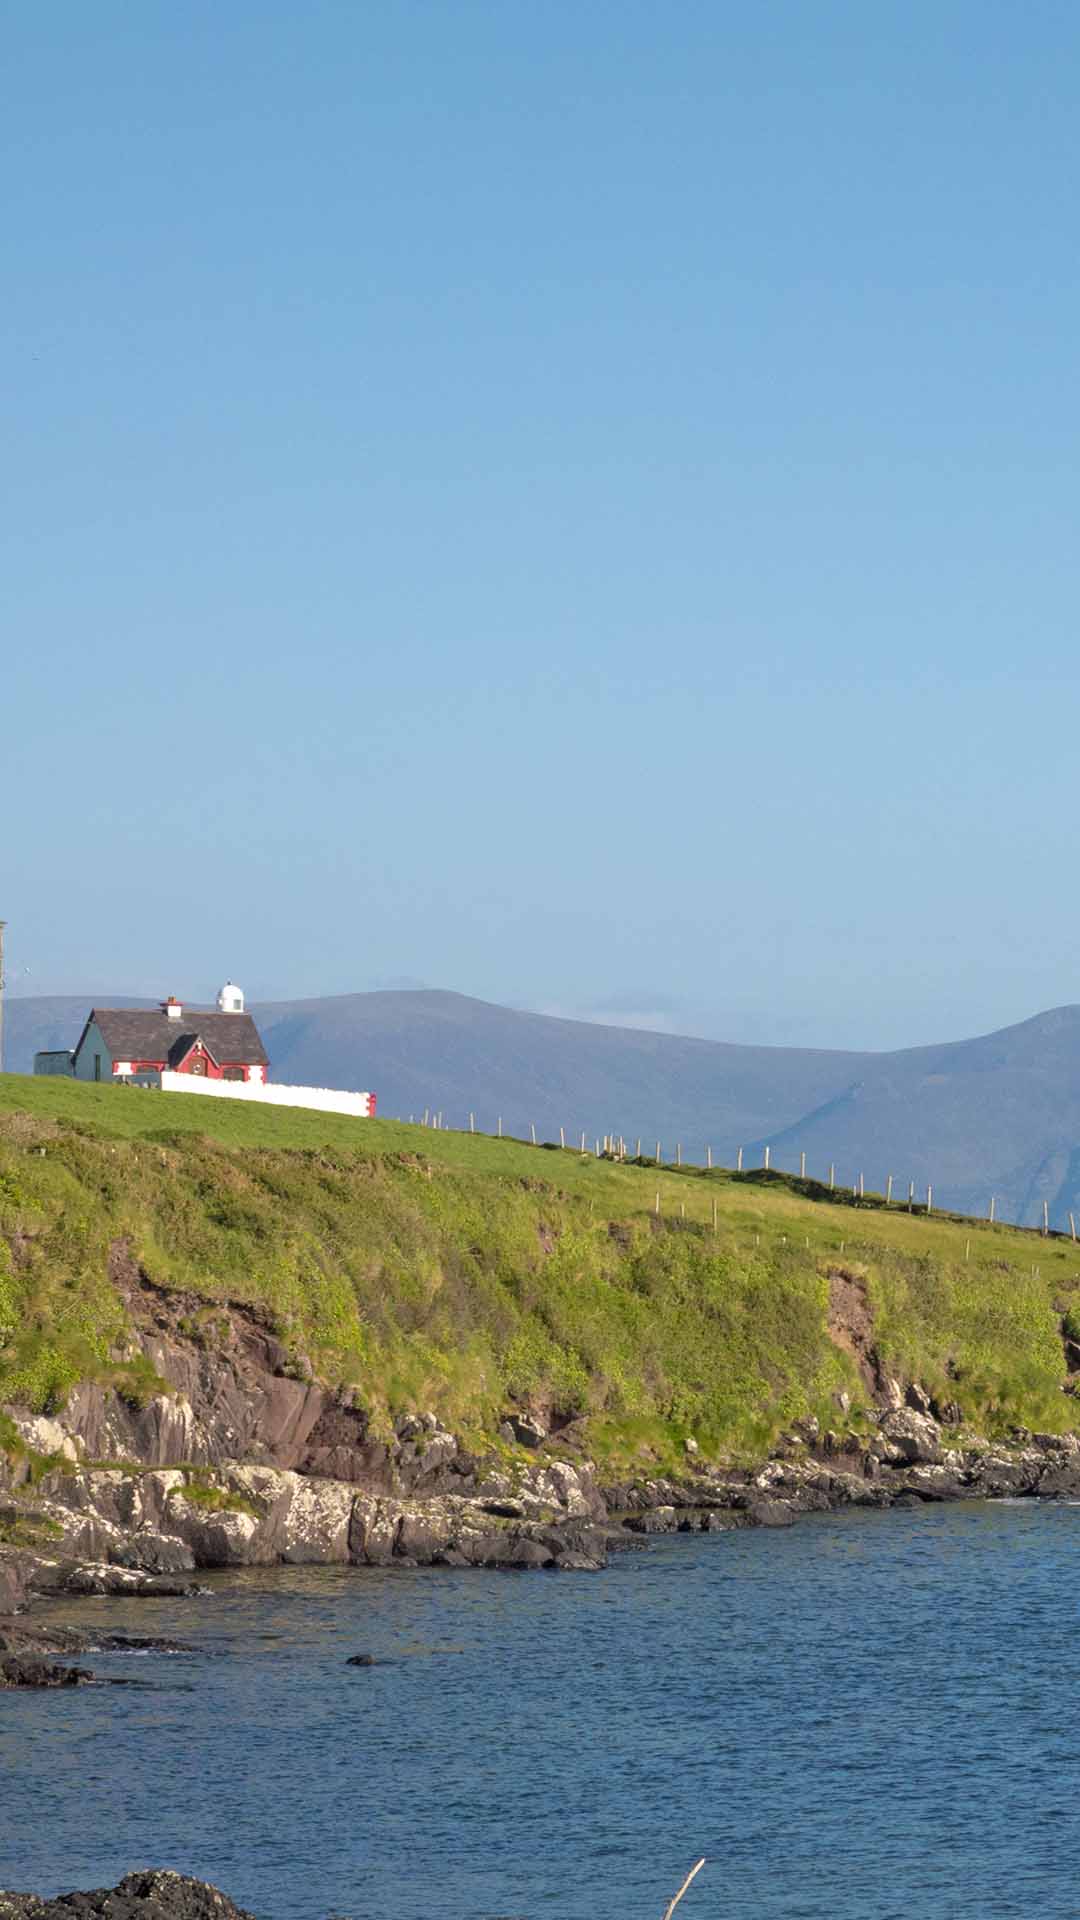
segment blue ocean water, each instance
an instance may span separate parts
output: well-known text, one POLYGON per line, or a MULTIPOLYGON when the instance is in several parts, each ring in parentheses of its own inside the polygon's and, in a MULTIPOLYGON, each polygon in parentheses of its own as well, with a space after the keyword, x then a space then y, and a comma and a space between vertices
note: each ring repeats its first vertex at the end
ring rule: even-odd
POLYGON ((85 1603, 62 1616, 77 1624, 196 1638, 208 1651, 192 1657, 93 1656, 97 1671, 135 1674, 146 1687, 0 1696, 0 1886, 51 1891, 108 1884, 137 1865, 168 1865, 212 1880, 265 1920, 360 1919, 655 1919, 697 1855, 709 1860, 680 1909, 680 1920, 996 1920, 1080 1915, 1080 1719, 1075 1698, 1080 1604, 1080 1507, 1015 1503, 815 1517, 790 1530, 673 1537, 618 1559, 604 1575, 286 1569, 213 1578, 210 1597, 186 1602, 85 1603), (353 1651, 371 1651, 387 1664, 348 1669, 353 1651))

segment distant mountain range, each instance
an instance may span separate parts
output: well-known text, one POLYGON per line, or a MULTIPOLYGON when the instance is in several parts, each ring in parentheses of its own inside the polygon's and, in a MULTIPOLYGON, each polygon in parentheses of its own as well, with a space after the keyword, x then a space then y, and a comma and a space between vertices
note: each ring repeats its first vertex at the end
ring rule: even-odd
MULTIPOLYGON (((741 1145, 748 1166, 760 1161, 767 1143, 773 1165, 796 1171, 805 1152, 808 1172, 850 1184, 863 1173, 868 1188, 881 1189, 891 1171, 902 1194, 913 1179, 920 1197, 931 1182, 939 1205, 982 1214, 995 1195, 998 1217, 1039 1224, 1045 1199, 1053 1225, 1067 1226, 1070 1209, 1080 1217, 1080 1006, 1057 1009, 986 1037, 881 1054, 733 1045, 603 1026, 512 1010, 452 993, 425 990, 368 993, 254 1006, 276 1080, 376 1090, 382 1115, 407 1119, 440 1112, 447 1127, 467 1127, 470 1110, 479 1129, 527 1136, 533 1124, 540 1140, 619 1133, 651 1154, 660 1139, 665 1157, 701 1161, 709 1145, 718 1164, 732 1164, 741 1145)), ((74 1046, 89 1004, 85 996, 9 999, 5 1019, 5 1057, 11 1071, 30 1072, 36 1048, 74 1046)), ((98 1005, 149 1006, 151 1001, 98 994, 98 1005)))

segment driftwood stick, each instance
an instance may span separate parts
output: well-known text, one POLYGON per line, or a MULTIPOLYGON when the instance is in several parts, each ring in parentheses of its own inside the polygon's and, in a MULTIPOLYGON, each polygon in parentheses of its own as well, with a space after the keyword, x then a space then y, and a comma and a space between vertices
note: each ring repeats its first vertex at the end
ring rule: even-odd
POLYGON ((691 1869, 677 1892, 664 1912, 663 1920, 670 1920, 677 1906, 697 1874, 706 1863, 705 1857, 701 1857, 691 1869))

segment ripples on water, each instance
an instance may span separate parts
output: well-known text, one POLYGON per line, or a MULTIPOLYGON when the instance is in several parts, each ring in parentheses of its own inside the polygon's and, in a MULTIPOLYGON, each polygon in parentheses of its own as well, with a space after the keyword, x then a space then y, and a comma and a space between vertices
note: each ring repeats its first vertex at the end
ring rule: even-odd
POLYGON ((163 1659, 93 1656, 95 1669, 155 1679, 155 1689, 9 1695, 0 1702, 0 1885, 49 1891, 111 1883, 134 1865, 166 1864, 214 1881, 266 1920, 321 1920, 328 1914, 408 1920, 519 1916, 524 1920, 655 1920, 694 1857, 709 1856, 679 1915, 745 1920, 1065 1920, 1079 1914, 1080 1766, 1074 1698, 1080 1507, 987 1505, 815 1518, 788 1530, 668 1538, 596 1575, 285 1569, 218 1578, 212 1597, 196 1601, 87 1603, 61 1616, 78 1624, 199 1639, 208 1653, 163 1659), (392 1664, 349 1670, 345 1658, 369 1650, 392 1664))

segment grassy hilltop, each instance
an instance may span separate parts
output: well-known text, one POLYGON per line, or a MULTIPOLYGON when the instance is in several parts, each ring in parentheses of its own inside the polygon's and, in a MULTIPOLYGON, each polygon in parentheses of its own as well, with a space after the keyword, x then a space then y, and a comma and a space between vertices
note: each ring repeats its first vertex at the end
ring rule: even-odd
POLYGON ((152 1281, 198 1295, 191 1329, 212 1344, 216 1302, 256 1305, 322 1376, 357 1387, 377 1418, 429 1406, 461 1432, 492 1432, 510 1401, 534 1401, 586 1422, 584 1439, 601 1459, 674 1458, 691 1434, 706 1453, 757 1454, 789 1421, 812 1412, 830 1427, 844 1426, 834 1396, 846 1388, 855 1422, 868 1394, 854 1360, 829 1334, 830 1290, 839 1271, 864 1290, 883 1367, 958 1402, 966 1422, 990 1434, 1017 1422, 1055 1431, 1077 1424, 1074 1401, 1063 1393, 1062 1320, 1075 1300, 1080 1329, 1080 1247, 1022 1231, 834 1201, 793 1181, 604 1161, 508 1140, 119 1088, 8 1076, 0 1078, 0 1400, 50 1409, 80 1376, 108 1378, 133 1397, 156 1390, 145 1363, 123 1364, 124 1306, 110 1276, 110 1248, 124 1240, 152 1281))

